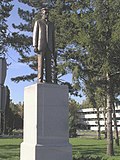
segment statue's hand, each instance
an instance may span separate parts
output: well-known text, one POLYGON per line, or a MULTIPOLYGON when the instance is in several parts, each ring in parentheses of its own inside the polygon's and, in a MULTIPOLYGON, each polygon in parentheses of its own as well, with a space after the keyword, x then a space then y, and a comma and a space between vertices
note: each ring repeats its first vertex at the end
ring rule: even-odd
POLYGON ((34 49, 35 54, 36 53, 38 53, 38 48, 36 46, 34 49))

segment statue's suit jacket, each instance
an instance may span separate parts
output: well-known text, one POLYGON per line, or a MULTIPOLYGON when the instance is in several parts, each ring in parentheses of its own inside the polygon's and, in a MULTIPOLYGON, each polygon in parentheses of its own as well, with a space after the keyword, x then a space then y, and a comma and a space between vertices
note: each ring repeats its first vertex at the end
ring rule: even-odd
POLYGON ((54 43, 54 24, 52 22, 48 21, 47 22, 43 20, 37 20, 35 23, 33 33, 33 47, 36 47, 37 48, 39 52, 45 52, 49 50, 50 52, 54 54, 54 46, 55 48, 54 43))

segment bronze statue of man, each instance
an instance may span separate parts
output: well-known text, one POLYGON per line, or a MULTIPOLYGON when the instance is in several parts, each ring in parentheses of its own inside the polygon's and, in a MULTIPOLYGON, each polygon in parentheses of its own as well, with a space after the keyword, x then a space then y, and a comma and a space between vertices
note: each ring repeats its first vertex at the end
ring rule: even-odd
POLYGON ((36 21, 34 26, 33 35, 33 41, 34 53, 35 51, 38 55, 38 78, 39 82, 43 82, 44 81, 48 83, 52 83, 52 59, 54 60, 56 58, 55 53, 55 39, 54 34, 55 30, 54 28, 54 24, 48 20, 49 13, 47 8, 42 8, 41 11, 42 18, 36 21), (44 79, 45 76, 45 81, 44 79))

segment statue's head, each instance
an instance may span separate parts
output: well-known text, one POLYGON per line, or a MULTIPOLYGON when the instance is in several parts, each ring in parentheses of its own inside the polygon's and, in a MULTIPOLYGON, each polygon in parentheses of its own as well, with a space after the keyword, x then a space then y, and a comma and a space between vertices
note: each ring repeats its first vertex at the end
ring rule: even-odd
POLYGON ((42 19, 47 20, 48 20, 49 13, 48 8, 42 8, 41 11, 42 19))

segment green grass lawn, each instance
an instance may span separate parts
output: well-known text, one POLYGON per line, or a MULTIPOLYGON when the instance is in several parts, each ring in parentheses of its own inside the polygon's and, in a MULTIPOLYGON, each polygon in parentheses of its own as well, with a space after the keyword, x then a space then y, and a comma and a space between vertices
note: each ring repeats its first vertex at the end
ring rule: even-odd
MULTIPOLYGON (((73 155, 78 154, 78 152, 82 155, 90 155, 103 156, 107 157, 106 154, 106 140, 102 139, 104 140, 99 140, 88 138, 71 138, 70 141, 71 145, 72 143, 73 149, 73 155)), ((120 145, 119 147, 115 146, 114 147, 115 156, 111 157, 108 157, 109 160, 120 160, 120 145)))
POLYGON ((17 160, 21 159, 19 158, 20 148, 20 143, 23 141, 20 139, 0 139, 0 160, 17 160))
MULTIPOLYGON (((72 138, 71 137, 70 142, 73 146, 73 155, 78 153, 79 152, 83 155, 92 155, 105 156, 106 152, 106 142, 105 140, 101 140, 80 138, 72 138)), ((0 160, 19 160, 20 148, 20 144, 22 141, 22 139, 17 139, 13 138, 15 139, 0 139, 0 160)), ((116 147, 116 146, 114 147, 115 151, 115 157, 114 155, 111 159, 110 157, 109 160, 120 160, 120 147, 116 147)))

